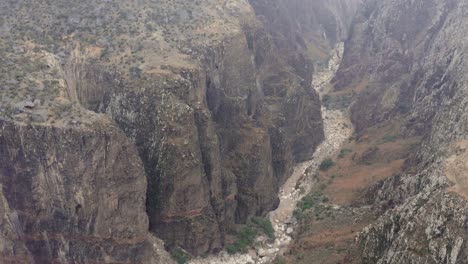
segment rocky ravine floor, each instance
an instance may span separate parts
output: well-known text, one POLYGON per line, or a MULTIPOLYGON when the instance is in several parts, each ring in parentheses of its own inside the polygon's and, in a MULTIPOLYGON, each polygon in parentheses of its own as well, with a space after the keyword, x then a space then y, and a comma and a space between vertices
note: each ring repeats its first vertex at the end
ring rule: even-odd
MULTIPOLYGON (((317 172, 319 164, 323 159, 336 155, 344 143, 352 135, 352 126, 347 113, 340 110, 330 110, 322 106, 322 114, 324 119, 325 139, 317 149, 314 154, 311 160, 298 164, 295 168, 293 173, 280 189, 280 206, 274 211, 270 212, 269 217, 275 230, 276 240, 272 243, 268 243, 266 237, 259 237, 255 246, 255 250, 251 250, 250 253, 230 255, 224 251, 216 256, 211 256, 207 258, 198 258, 190 261, 191 264, 229 264, 270 263, 280 254, 286 250, 292 239, 291 236, 297 223, 293 216, 293 213, 297 203, 309 192, 314 183, 312 176, 317 172)), ((341 57, 344 48, 343 44, 339 44, 333 52, 330 60, 328 66, 321 69, 314 75, 313 86, 319 93, 322 97, 327 92, 329 84, 336 72, 341 61, 341 57)))

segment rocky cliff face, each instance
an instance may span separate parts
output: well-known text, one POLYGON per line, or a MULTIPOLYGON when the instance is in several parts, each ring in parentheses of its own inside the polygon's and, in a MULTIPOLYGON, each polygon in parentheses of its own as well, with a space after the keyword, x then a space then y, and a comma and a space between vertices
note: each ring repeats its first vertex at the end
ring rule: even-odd
MULTIPOLYGON (((258 18, 262 21, 279 49, 283 51, 292 50, 302 50, 306 58, 311 58, 314 63, 326 63, 330 52, 334 48, 336 44, 345 40, 348 36, 352 20, 361 1, 357 0, 343 1, 345 0, 328 0, 324 1, 312 0, 298 0, 288 1, 276 0, 272 1, 258 0, 249 0, 256 13, 258 18)), ((287 59, 293 66, 296 70, 310 75, 312 73, 302 59, 291 57, 287 59)))
POLYGON ((347 17, 356 8, 347 1, 277 2, 271 6, 261 1, 226 0, 170 1, 140 1, 136 3, 125 1, 60 1, 50 4, 40 1, 4 1, 0 3, 1 93, 0 109, 2 124, 1 133, 3 205, 1 213, 7 228, 0 249, 5 259, 16 256, 42 261, 92 261, 149 262, 160 256, 156 240, 147 233, 148 221, 144 211, 149 215, 149 230, 163 239, 169 247, 181 247, 194 254, 219 250, 224 244, 226 230, 254 215, 263 215, 277 205, 277 189, 289 175, 295 162, 309 158, 324 135, 318 96, 310 86, 313 60, 344 36, 350 21, 347 17), (306 12, 297 9, 297 5, 307 5, 306 12), (322 45, 318 51, 314 48, 319 41, 322 45), (277 10, 284 12, 276 19, 277 10), (314 11, 310 18, 307 10, 314 11), (282 29, 276 32, 276 24, 282 29))
POLYGON ((37 263, 68 262, 92 263, 99 262, 144 262, 157 261, 156 256, 151 256, 155 251, 153 239, 147 232, 148 222, 144 207, 146 184, 143 167, 134 147, 119 130, 111 126, 103 128, 86 129, 40 126, 33 126, 1 120, 0 151, 2 159, 0 172, 2 185, 1 195, 2 205, 2 240, 0 244, 2 252, 1 260, 8 263, 19 262, 37 263))
MULTIPOLYGON (((248 25, 233 25, 233 31, 218 42, 210 42, 207 46, 195 45, 189 47, 199 53, 192 58, 189 67, 170 66, 166 70, 170 75, 141 74, 138 78, 133 78, 110 96, 110 101, 104 104, 104 109, 136 143, 145 165, 149 181, 147 208, 150 216, 151 229, 173 246, 181 246, 196 254, 219 249, 223 246, 225 232, 235 224, 244 223, 249 216, 265 214, 276 206, 278 187, 290 173, 294 162, 311 154, 323 136, 318 98, 286 62, 274 56, 276 49, 261 26, 254 20, 248 25)), ((255 19, 250 11, 242 15, 243 19, 255 19)))
POLYGON ((351 86, 364 82, 368 85, 359 93, 357 101, 351 108, 353 121, 359 134, 368 128, 384 121, 402 119, 401 133, 406 136, 419 135, 424 137, 423 144, 415 149, 412 158, 406 163, 407 171, 402 175, 396 175, 376 185, 368 191, 367 202, 383 211, 383 216, 374 224, 365 229, 359 238, 364 263, 464 263, 468 261, 466 183, 467 167, 464 158, 466 154, 466 138, 468 134, 468 119, 466 114, 468 85, 466 56, 468 51, 466 40, 468 7, 465 1, 432 1, 367 1, 356 19, 349 40, 346 44, 343 62, 335 80, 337 89, 347 89, 351 86))
POLYGON ((337 89, 343 89, 367 79, 367 84, 352 112, 352 117, 357 127, 358 132, 362 129, 407 113, 416 109, 420 116, 412 115, 412 133, 421 134, 428 129, 437 107, 455 94, 456 90, 460 90, 458 78, 465 69, 462 60, 466 46, 464 42, 465 35, 463 31, 465 27, 465 6, 457 1, 449 1, 441 2, 435 1, 402 3, 398 2, 391 3, 375 1, 367 1, 355 19, 350 38, 346 45, 342 66, 335 80, 337 89))

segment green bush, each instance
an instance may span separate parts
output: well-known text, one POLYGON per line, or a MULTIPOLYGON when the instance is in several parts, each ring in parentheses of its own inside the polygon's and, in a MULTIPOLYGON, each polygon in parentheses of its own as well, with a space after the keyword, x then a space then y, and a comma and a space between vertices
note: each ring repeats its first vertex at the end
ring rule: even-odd
POLYGON ((353 151, 351 149, 343 148, 345 149, 341 149, 339 154, 338 156, 339 158, 343 158, 349 153, 353 151))
POLYGON ((316 201, 315 197, 310 196, 306 196, 298 203, 298 207, 303 211, 304 211, 311 208, 315 205, 316 201))
POLYGON ((271 239, 275 239, 275 236, 273 226, 270 220, 268 219, 257 217, 253 217, 249 219, 248 224, 241 229, 237 234, 235 242, 226 246, 226 249, 229 254, 242 253, 247 252, 248 248, 251 247, 255 240, 258 235, 258 231, 260 230, 271 239))
POLYGON ((275 235, 273 226, 270 220, 268 219, 257 217, 253 217, 252 216, 251 221, 254 225, 262 230, 264 234, 268 236, 271 239, 275 239, 275 235))
POLYGON ((237 238, 235 242, 227 246, 226 249, 229 254, 242 253, 248 252, 247 251, 248 247, 250 247, 253 243, 258 234, 256 229, 250 226, 244 226, 237 235, 237 238))
POLYGON ((325 171, 329 169, 336 164, 334 162, 331 158, 327 158, 323 160, 319 166, 319 169, 323 171, 325 171))
POLYGON ((226 246, 226 251, 229 252, 227 253, 232 255, 240 251, 240 248, 237 247, 235 243, 234 244, 230 244, 226 246))
POLYGON ((305 211, 314 207, 318 205, 324 198, 321 193, 313 193, 315 194, 310 194, 306 196, 300 201, 298 203, 295 210, 294 210, 293 214, 297 219, 301 219, 304 215, 305 211))

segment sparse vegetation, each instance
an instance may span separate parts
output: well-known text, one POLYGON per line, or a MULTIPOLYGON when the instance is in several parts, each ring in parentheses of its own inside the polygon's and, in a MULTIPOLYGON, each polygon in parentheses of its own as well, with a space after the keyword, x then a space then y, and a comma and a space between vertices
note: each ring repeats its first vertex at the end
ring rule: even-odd
POLYGON ((241 228, 239 232, 235 235, 237 236, 235 242, 227 246, 226 249, 229 254, 241 253, 245 253, 252 245, 256 238, 260 233, 264 233, 264 234, 274 241, 275 237, 273 226, 270 220, 265 218, 257 217, 252 217, 245 226, 241 228))
POLYGON ((323 160, 319 166, 319 168, 321 171, 325 171, 329 169, 335 165, 335 163, 331 158, 327 158, 323 160))
POLYGON ((247 225, 242 228, 237 234, 237 238, 235 242, 227 246, 226 249, 229 254, 242 253, 246 252, 248 249, 253 243, 258 234, 257 230, 251 226, 247 225))
POLYGON ((325 198, 320 192, 318 193, 312 193, 306 196, 300 201, 299 201, 293 214, 297 219, 302 219, 304 215, 305 212, 310 209, 313 208, 322 202, 327 199, 328 202, 328 198, 325 198))
POLYGON ((275 239, 275 235, 274 231, 273 226, 270 220, 266 218, 254 217, 251 218, 251 223, 262 230, 264 234, 268 236, 271 239, 275 239))
POLYGON ((347 148, 343 148, 345 149, 341 149, 340 152, 338 156, 338 158, 344 158, 347 154, 352 152, 352 150, 347 148))

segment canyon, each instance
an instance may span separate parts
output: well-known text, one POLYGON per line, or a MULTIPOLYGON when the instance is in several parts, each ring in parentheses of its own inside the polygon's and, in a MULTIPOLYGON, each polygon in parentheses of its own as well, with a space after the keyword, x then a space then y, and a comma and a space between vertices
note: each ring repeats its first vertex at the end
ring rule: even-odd
POLYGON ((468 127, 468 72, 467 57, 468 5, 462 0, 290 0, 236 0, 42 1, 0 1, 0 263, 175 263, 218 263, 468 263, 467 143, 468 127), (240 234, 257 218, 270 221, 274 239, 262 233, 248 249, 227 253, 240 234))

